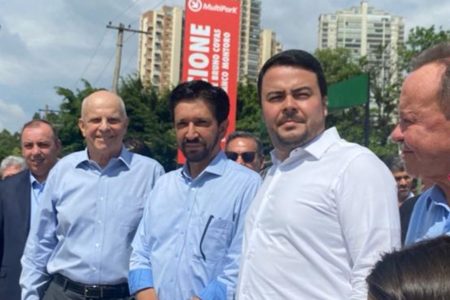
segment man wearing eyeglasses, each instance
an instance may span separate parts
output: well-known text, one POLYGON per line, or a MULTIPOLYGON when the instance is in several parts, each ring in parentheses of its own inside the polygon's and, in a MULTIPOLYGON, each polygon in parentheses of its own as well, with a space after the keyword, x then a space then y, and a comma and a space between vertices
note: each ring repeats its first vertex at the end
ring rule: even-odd
POLYGON ((262 145, 260 141, 256 136, 251 133, 242 131, 235 131, 228 136, 226 141, 225 148, 225 152, 228 158, 259 173, 263 167, 264 163, 264 157, 262 145))
POLYGON ((261 182, 260 176, 255 172, 228 159, 220 148, 220 141, 224 136, 228 125, 229 101, 225 91, 204 81, 198 80, 181 83, 170 93, 169 105, 174 123, 177 144, 186 158, 186 162, 183 167, 168 173, 160 178, 148 199, 143 218, 133 242, 129 278, 130 290, 138 300, 172 300, 185 299, 218 300, 233 299, 238 275, 244 222, 246 212, 261 182))

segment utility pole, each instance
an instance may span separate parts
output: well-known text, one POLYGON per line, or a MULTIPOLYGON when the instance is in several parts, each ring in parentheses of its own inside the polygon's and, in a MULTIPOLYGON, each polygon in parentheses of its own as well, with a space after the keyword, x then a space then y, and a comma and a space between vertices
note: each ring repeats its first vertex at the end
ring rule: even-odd
POLYGON ((117 41, 116 45, 115 66, 114 70, 112 86, 112 90, 113 92, 117 92, 118 87, 118 83, 120 75, 121 61, 123 42, 123 37, 124 31, 139 33, 149 34, 150 32, 132 29, 130 27, 130 24, 127 29, 121 22, 118 26, 113 26, 111 21, 106 27, 110 29, 114 29, 118 30, 117 41))

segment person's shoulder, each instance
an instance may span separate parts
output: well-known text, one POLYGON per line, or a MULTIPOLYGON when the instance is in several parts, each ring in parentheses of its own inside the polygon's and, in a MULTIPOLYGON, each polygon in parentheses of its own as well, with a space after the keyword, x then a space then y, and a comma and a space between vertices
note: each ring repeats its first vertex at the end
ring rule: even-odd
POLYGON ((245 180, 254 181, 258 182, 262 180, 260 174, 250 169, 231 160, 227 160, 226 173, 226 175, 230 176, 231 178, 235 178, 235 180, 245 180))
POLYGON ((2 180, 2 186, 6 188, 6 187, 13 186, 20 184, 24 182, 30 182, 30 173, 28 169, 27 169, 11 176, 9 176, 2 180))
POLYGON ((156 169, 163 169, 162 165, 156 160, 152 158, 139 154, 130 152, 130 154, 132 158, 132 165, 135 166, 139 166, 147 168, 156 169))

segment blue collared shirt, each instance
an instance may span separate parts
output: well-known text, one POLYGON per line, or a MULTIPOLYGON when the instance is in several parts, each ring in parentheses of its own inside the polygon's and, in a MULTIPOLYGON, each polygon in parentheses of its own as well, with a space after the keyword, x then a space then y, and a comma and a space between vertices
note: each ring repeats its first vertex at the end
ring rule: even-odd
POLYGON ((88 158, 87 151, 76 152, 60 160, 52 169, 48 177, 35 220, 32 224, 22 260, 23 271, 21 275, 22 299, 38 299, 43 293, 43 288, 52 274, 59 273, 75 281, 87 284, 116 284, 127 280, 129 258, 131 251, 131 243, 143 212, 144 203, 156 180, 164 172, 162 166, 154 160, 132 153, 123 148, 118 158, 111 159, 105 168, 101 169, 98 164, 88 158))
POLYGON ((133 251, 131 256, 129 280, 130 292, 134 293, 145 288, 154 287, 159 300, 186 300, 198 295, 202 300, 215 299, 233 299, 237 277, 242 243, 243 227, 245 214, 261 182, 260 175, 228 159, 221 151, 203 172, 194 179, 189 176, 186 165, 182 168, 162 176, 152 191, 137 233, 132 245, 133 251))
POLYGON ((439 235, 450 234, 450 208, 443 192, 436 184, 419 196, 414 208, 409 225, 407 235, 405 241, 405 245, 410 245, 419 241, 439 236, 439 235))
POLYGON ((34 219, 34 215, 36 214, 37 208, 40 202, 41 195, 43 191, 45 186, 45 182, 40 183, 30 172, 30 181, 31 185, 30 194, 31 203, 30 208, 31 206, 30 219, 30 224, 32 223, 34 219))

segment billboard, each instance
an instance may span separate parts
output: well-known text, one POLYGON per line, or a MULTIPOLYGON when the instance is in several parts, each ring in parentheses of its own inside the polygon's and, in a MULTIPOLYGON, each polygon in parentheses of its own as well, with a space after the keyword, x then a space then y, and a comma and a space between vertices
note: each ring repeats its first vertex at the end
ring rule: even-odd
POLYGON ((239 40, 240 4, 240 0, 186 0, 185 13, 184 39, 182 81, 186 81, 199 79, 207 81, 216 86, 219 86, 226 91, 230 99, 230 109, 228 133, 234 131, 236 120, 236 106, 238 74, 239 40))

